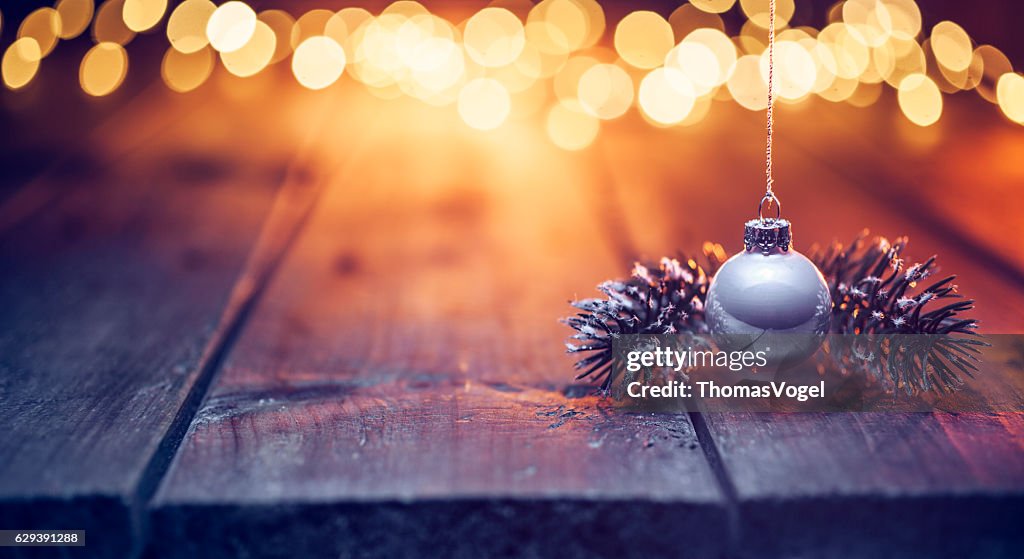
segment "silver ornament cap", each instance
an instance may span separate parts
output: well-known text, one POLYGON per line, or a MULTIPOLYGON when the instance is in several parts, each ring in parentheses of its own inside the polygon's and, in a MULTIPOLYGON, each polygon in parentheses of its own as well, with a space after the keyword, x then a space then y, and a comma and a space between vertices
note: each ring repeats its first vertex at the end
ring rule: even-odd
POLYGON ((787 220, 779 218, 758 219, 747 221, 744 230, 744 242, 745 250, 750 251, 756 249, 767 255, 774 249, 778 248, 783 251, 788 251, 792 242, 791 223, 787 220))

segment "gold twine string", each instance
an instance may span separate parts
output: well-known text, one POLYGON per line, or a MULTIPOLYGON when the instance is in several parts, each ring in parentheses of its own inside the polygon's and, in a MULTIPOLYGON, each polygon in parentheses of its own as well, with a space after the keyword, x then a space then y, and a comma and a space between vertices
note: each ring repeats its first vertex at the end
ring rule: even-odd
POLYGON ((766 157, 766 190, 765 197, 769 208, 778 201, 773 191, 772 150, 773 128, 773 108, 774 94, 773 90, 774 78, 774 46, 775 24, 775 14, 776 0, 769 0, 768 53, 767 126, 766 157))

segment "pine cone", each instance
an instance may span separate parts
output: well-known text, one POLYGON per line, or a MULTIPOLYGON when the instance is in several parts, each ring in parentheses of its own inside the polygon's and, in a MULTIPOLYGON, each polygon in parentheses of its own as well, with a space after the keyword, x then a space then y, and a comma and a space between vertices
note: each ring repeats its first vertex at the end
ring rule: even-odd
POLYGON ((606 281, 596 288, 607 296, 603 299, 587 299, 569 302, 581 312, 562 321, 577 331, 566 345, 569 353, 592 353, 576 362, 575 368, 581 371, 575 379, 590 377, 595 380, 603 380, 601 387, 606 393, 619 371, 613 370, 613 341, 621 335, 646 334, 653 335, 664 334, 707 333, 707 327, 704 318, 704 304, 710 279, 727 257, 721 245, 705 243, 703 247, 703 266, 692 258, 662 258, 658 264, 635 263, 631 277, 624 281, 606 281))

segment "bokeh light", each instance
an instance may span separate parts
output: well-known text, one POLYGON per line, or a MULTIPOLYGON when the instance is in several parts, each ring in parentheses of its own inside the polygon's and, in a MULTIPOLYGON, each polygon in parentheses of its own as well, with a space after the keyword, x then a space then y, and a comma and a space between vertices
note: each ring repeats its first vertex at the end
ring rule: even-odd
POLYGON ((38 70, 42 54, 37 41, 31 37, 23 37, 13 42, 4 53, 0 70, 4 83, 7 88, 16 90, 24 87, 32 81, 38 70))
POLYGON ((961 71, 967 69, 971 62, 973 52, 970 38, 962 27, 950 21, 944 21, 935 25, 932 31, 930 39, 932 48, 937 62, 942 66, 953 71, 961 71))
MULTIPOLYGON (((788 41, 780 41, 775 44, 775 73, 773 83, 774 93, 783 99, 790 100, 798 100, 810 93, 816 81, 816 68, 815 63, 809 52, 796 42, 788 41)), ((769 60, 766 52, 761 55, 760 66, 760 71, 765 84, 768 80, 769 60)))
POLYGON ((119 45, 126 45, 134 39, 136 32, 128 28, 124 21, 123 14, 125 0, 106 0, 97 10, 93 23, 92 34, 94 41, 98 43, 105 42, 115 43, 119 45))
POLYGON ((156 25, 162 19, 167 8, 167 0, 125 0, 122 10, 122 16, 126 26, 133 31, 138 32, 147 31, 156 25))
POLYGON ((183 53, 192 53, 204 48, 210 42, 205 31, 210 18, 217 7, 209 0, 186 0, 175 8, 168 19, 166 33, 171 46, 183 53))
MULTIPOLYGON (((321 35, 327 35, 327 25, 336 14, 330 10, 319 8, 308 11, 301 15, 294 23, 291 33, 290 42, 292 47, 295 48, 308 38, 321 35)), ((337 41, 337 38, 332 37, 337 41)))
POLYGON ((79 81, 84 92, 92 96, 98 97, 108 95, 114 91, 121 85, 128 71, 128 58, 125 49, 119 44, 112 42, 102 42, 92 47, 85 55, 80 66, 79 81))
POLYGON ((467 54, 478 64, 488 67, 498 67, 510 64, 516 60, 522 52, 526 41, 525 30, 521 21, 511 12, 502 8, 484 8, 472 16, 466 24, 464 34, 464 43, 467 54))
POLYGON ((275 38, 275 48, 270 60, 271 65, 285 59, 293 50, 290 42, 291 34, 295 21, 288 13, 282 10, 272 9, 258 13, 258 20, 268 26, 274 34, 275 38))
POLYGON ((577 96, 581 109, 591 116, 605 120, 617 118, 625 114, 633 102, 634 94, 634 86, 630 75, 622 68, 613 64, 596 64, 587 69, 580 78, 577 89, 577 96))
POLYGON ((632 66, 643 69, 655 68, 663 63, 667 54, 674 46, 673 31, 668 22, 656 13, 648 11, 636 11, 623 18, 616 28, 614 38, 614 46, 620 57, 632 66))
POLYGON ((171 90, 182 93, 194 90, 203 84, 209 77, 213 71, 215 59, 212 49, 205 47, 195 52, 185 53, 172 47, 166 51, 162 61, 161 70, 161 75, 165 83, 171 90))
POLYGON ((221 60, 227 70, 234 75, 241 77, 249 77, 258 73, 269 64, 275 52, 277 38, 273 31, 266 23, 258 20, 252 37, 242 48, 228 52, 221 52, 221 60))
MULTIPOLYGON (((8 89, 22 89, 36 78, 42 60, 65 39, 75 38, 91 25, 95 45, 82 61, 79 72, 82 89, 92 96, 104 96, 120 87, 128 66, 124 47, 139 33, 157 29, 166 15, 167 48, 159 72, 168 88, 181 93, 199 88, 214 73, 218 57, 228 74, 248 78, 287 58, 297 83, 309 89, 325 89, 346 74, 379 99, 411 98, 433 106, 455 106, 455 110, 471 128, 492 130, 510 119, 537 116, 554 144, 571 151, 589 146, 597 136, 601 120, 619 119, 635 104, 641 116, 655 126, 686 126, 702 121, 715 101, 734 102, 750 111, 766 109, 768 0, 693 0, 679 4, 666 19, 653 11, 630 10, 608 30, 604 10, 596 0, 495 0, 455 24, 411 0, 391 1, 377 17, 361 7, 294 9, 290 6, 255 12, 247 2, 234 0, 216 6, 212 0, 56 0, 54 7, 34 9, 17 26, 16 41, 3 52, 3 82, 8 89), (737 33, 731 15, 744 15, 737 33)), ((813 96, 862 108, 874 105, 894 88, 902 115, 919 126, 929 126, 942 117, 943 95, 973 90, 1019 124, 1021 78, 1003 52, 991 45, 977 46, 962 26, 944 20, 925 30, 916 0, 839 0, 826 11, 828 24, 821 30, 791 21, 797 9, 793 0, 777 0, 774 82, 777 100, 790 105, 813 96)))
POLYGON ((1011 120, 1020 124, 1024 124, 1024 78, 1020 74, 1012 73, 1006 73, 997 81, 997 97, 999 105, 1004 114, 1011 120))
POLYGON ((717 14, 727 12, 735 4, 736 0, 691 0, 691 4, 704 12, 717 14))
POLYGON ((638 97, 639 105, 644 115, 656 123, 662 125, 672 125, 682 122, 693 108, 697 97, 688 78, 679 71, 669 68, 657 68, 649 73, 642 79, 639 89, 638 97))
POLYGON ((553 78, 552 83, 554 92, 559 101, 569 106, 579 108, 580 79, 592 67, 599 63, 597 59, 591 56, 579 55, 570 58, 553 78))
POLYGON ((937 122, 941 115, 943 106, 941 93, 933 80, 924 74, 911 74, 900 82, 898 90, 898 99, 899 105, 905 116, 912 122, 920 126, 928 126, 937 122))
POLYGON ((93 17, 95 8, 93 0, 58 0, 55 6, 56 11, 60 18, 61 26, 60 38, 65 39, 71 39, 77 37, 87 29, 93 17))
POLYGON ((339 79, 344 71, 346 64, 346 56, 344 50, 331 38, 324 36, 315 36, 307 39, 295 49, 292 60, 292 71, 298 82, 307 89, 318 90, 328 87, 339 79))
POLYGON ((914 41, 921 31, 922 19, 920 10, 915 0, 880 0, 880 4, 888 14, 889 26, 892 38, 901 41, 914 41))
POLYGON ((767 83, 762 76, 761 69, 761 56, 750 54, 739 58, 727 83, 728 91, 738 104, 750 110, 764 110, 767 106, 767 83))
POLYGON ((206 35, 213 48, 220 52, 229 52, 240 49, 249 41, 256 29, 257 15, 247 4, 239 1, 230 1, 218 7, 210 17, 206 27, 206 35))
MULTIPOLYGON (((739 2, 743 12, 748 18, 751 23, 763 29, 767 29, 769 25, 769 0, 740 0, 739 2)), ((775 29, 778 30, 786 28, 795 11, 795 7, 794 0, 776 0, 775 23, 775 29)))
POLYGON ((983 59, 983 74, 982 79, 977 88, 978 94, 991 103, 998 103, 996 87, 997 83, 1001 76, 1013 70, 1012 65, 1007 57, 997 48, 991 45, 981 45, 976 49, 976 53, 983 59))
POLYGON ((62 32, 61 19, 57 11, 52 8, 39 8, 28 15, 22 22, 18 29, 17 38, 31 38, 36 41, 42 57, 46 57, 54 48, 62 32))

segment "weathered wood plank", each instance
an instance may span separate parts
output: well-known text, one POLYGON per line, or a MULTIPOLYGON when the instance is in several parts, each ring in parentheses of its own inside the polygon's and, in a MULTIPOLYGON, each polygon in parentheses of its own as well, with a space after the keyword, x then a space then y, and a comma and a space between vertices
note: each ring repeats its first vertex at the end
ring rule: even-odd
MULTIPOLYGON (((694 415, 698 433, 705 438, 739 516, 738 553, 755 556, 1015 556, 1022 547, 1021 534, 1014 520, 1024 503, 1024 448, 1020 443, 1024 420, 1020 414, 716 414, 694 415)), ((827 161, 846 129, 833 126, 829 133, 838 136, 821 148, 817 114, 829 106, 780 111, 775 184, 787 215, 794 223, 797 249, 805 250, 814 241, 849 238, 865 227, 884 235, 910 234, 912 256, 938 255, 945 272, 958 272, 961 291, 976 300, 984 332, 1020 332, 1024 295, 1003 275, 977 265, 961 244, 946 240, 968 226, 953 224, 939 236, 913 213, 921 208, 888 206, 873 195, 887 184, 865 187, 859 180, 904 180, 883 165, 867 173, 862 169, 848 170, 849 161, 866 155, 858 151, 837 164, 827 161)), ((608 142, 607 151, 618 171, 627 220, 638 245, 652 256, 681 247, 696 247, 705 239, 721 240, 730 251, 740 250, 741 221, 750 217, 763 184, 763 121, 717 105, 708 122, 701 126, 702 144, 687 143, 691 131, 677 131, 672 156, 644 151, 636 139, 608 142)), ((916 156, 927 166, 955 147, 916 156)), ((848 147, 856 152, 862 145, 853 141, 848 147)), ((896 161, 907 154, 891 153, 896 161)))
MULTIPOLYGON (((198 151, 212 130, 187 117, 142 150, 125 152, 109 145, 97 146, 97 153, 119 153, 103 173, 81 177, 43 212, 17 222, 0 237, 0 306, 0 425, 0 523, 6 527, 86 529, 88 546, 76 551, 91 556, 124 556, 140 547, 140 509, 173 452, 174 430, 189 423, 189 398, 199 401, 193 388, 233 330, 234 321, 265 275, 266 254, 252 262, 249 257, 267 218, 294 222, 293 205, 315 189, 314 178, 295 167, 295 144, 279 144, 277 156, 249 157, 226 151, 214 156, 198 151)), ((132 142, 133 126, 114 130, 109 143, 132 142)), ((222 118, 238 119, 238 103, 220 107, 222 118)), ((258 241, 275 249, 274 239, 258 241)))
POLYGON ((696 556, 717 554, 725 541, 726 524, 720 494, 686 415, 620 415, 591 395, 566 389, 570 364, 559 342, 568 331, 555 321, 576 289, 588 289, 619 266, 601 238, 591 212, 593 175, 580 165, 587 160, 560 154, 538 139, 536 126, 510 126, 487 137, 452 127, 453 113, 432 113, 407 101, 389 101, 383 136, 337 176, 331 191, 267 292, 201 410, 153 503, 154 542, 177 541, 173 547, 155 543, 151 553, 160 556, 271 555, 352 556, 576 556, 600 552, 633 555, 687 548, 696 556), (446 142, 433 140, 437 129, 445 129, 446 142))

